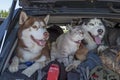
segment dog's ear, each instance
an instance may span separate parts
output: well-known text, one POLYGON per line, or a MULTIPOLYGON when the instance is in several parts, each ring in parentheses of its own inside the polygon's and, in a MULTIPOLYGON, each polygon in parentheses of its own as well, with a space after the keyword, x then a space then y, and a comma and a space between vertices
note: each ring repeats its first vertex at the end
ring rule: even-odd
POLYGON ((49 20, 50 15, 47 15, 44 19, 45 24, 47 24, 49 20))
POLYGON ((22 11, 20 14, 19 20, 19 24, 22 25, 28 18, 27 14, 26 13, 22 11))

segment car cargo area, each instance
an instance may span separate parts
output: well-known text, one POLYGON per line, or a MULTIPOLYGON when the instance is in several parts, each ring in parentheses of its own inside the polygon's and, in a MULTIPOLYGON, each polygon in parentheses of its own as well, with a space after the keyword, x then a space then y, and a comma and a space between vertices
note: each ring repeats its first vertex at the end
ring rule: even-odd
MULTIPOLYGON (((3 22, 0 27, 0 80, 120 80, 120 1, 118 0, 19 0, 19 4, 22 8, 15 9, 15 7, 17 0, 13 0, 9 16, 3 22), (49 39, 45 41, 47 42, 42 50, 45 48, 45 52, 44 50, 42 54, 47 54, 45 53, 49 52, 50 60, 46 61, 45 62, 45 66, 41 68, 40 68, 36 71, 30 76, 29 77, 24 74, 23 75, 23 71, 31 66, 36 63, 33 59, 33 61, 20 62, 19 64, 18 71, 16 72, 11 73, 8 69, 13 60, 12 60, 17 53, 18 47, 16 46, 20 45, 20 47, 25 42, 18 44, 20 40, 19 36, 20 36, 23 35, 22 28, 19 27, 26 24, 27 23, 20 24, 20 20, 21 12, 25 12, 28 18, 27 17, 26 22, 32 15, 32 18, 37 17, 41 18, 41 20, 39 21, 43 21, 45 29, 46 29, 49 34, 49 39), (71 60, 69 60, 69 67, 66 67, 67 63, 64 63, 64 57, 59 59, 59 57, 56 57, 56 59, 52 60, 51 54, 52 50, 57 49, 57 47, 61 46, 60 49, 64 49, 62 48, 69 42, 67 38, 66 42, 65 43, 66 36, 61 39, 59 37, 64 34, 68 34, 66 33, 75 34, 69 39, 72 41, 74 40, 73 37, 75 37, 75 40, 74 42, 78 44, 77 47, 77 50, 74 50, 76 47, 70 45, 66 46, 69 47, 68 52, 72 50, 73 50, 74 52, 74 56, 72 53, 72 59, 70 54, 67 58, 71 60), (49 15, 49 19, 47 25, 44 21, 47 15, 49 15), (77 32, 79 28, 83 32, 78 33, 84 36, 83 40, 81 37, 77 32), (100 34, 98 34, 94 36, 91 33, 96 34, 95 30, 100 34), (100 35, 101 41, 97 40, 99 35, 100 35), (90 26, 87 28, 83 28, 83 26, 90 26), (76 61, 74 66, 73 67, 74 60, 76 61), (72 33, 74 30, 74 28, 76 31, 72 33), (80 40, 76 40, 79 38, 80 36, 80 40), (61 42, 59 44, 59 38, 61 42), (91 46, 87 45, 90 43, 91 46), (21 31, 20 35, 18 33, 21 31), (75 28, 77 27, 80 27, 76 29, 75 28), (95 25, 97 25, 96 29, 95 25), (91 26, 93 28, 89 28, 91 26), (75 36, 77 35, 77 38, 75 36), (87 41, 88 38, 88 43, 87 41)), ((33 36, 32 39, 36 44, 40 44, 33 36)), ((32 31, 31 27, 28 31, 32 31)), ((27 51, 27 47, 23 48, 27 51)), ((58 48, 58 53, 60 53, 59 49, 58 48)), ((26 30, 29 27, 25 27, 26 30)), ((62 54, 61 54, 57 56, 64 55, 62 54)), ((33 29, 37 28, 35 26, 33 29)), ((26 20, 21 20, 24 21, 26 20)), ((31 24, 30 22, 29 25, 31 24)))

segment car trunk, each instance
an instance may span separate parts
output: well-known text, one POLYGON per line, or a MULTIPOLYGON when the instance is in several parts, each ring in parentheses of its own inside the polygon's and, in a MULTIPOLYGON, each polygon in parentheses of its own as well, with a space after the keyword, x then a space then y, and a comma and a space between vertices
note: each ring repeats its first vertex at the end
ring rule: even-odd
MULTIPOLYGON (((92 18, 96 17, 98 18, 102 18, 106 21, 109 22, 112 27, 119 23, 120 23, 120 0, 19 0, 19 5, 23 8, 18 9, 15 15, 14 15, 12 20, 10 20, 10 25, 8 26, 9 30, 5 41, 6 43, 3 48, 2 53, 1 51, 2 56, 0 56, 0 68, 1 74, 6 74, 1 77, 5 77, 5 75, 7 75, 10 77, 12 75, 13 78, 9 80, 15 79, 15 76, 16 74, 18 77, 16 79, 29 80, 36 80, 37 74, 37 73, 30 78, 26 78, 26 77, 22 75, 22 76, 18 73, 12 74, 8 72, 8 70, 6 68, 10 60, 10 57, 15 54, 15 49, 17 40, 17 36, 14 34, 17 34, 18 26, 18 17, 22 9, 23 10, 29 15, 32 16, 38 16, 43 17, 48 14, 50 14, 50 19, 48 25, 52 25, 56 24, 60 26, 66 26, 67 24, 71 24, 71 21, 75 21, 75 22, 81 19, 82 18, 92 18), (15 35, 14 40, 11 39, 13 34, 15 35), (14 42, 8 46, 10 42, 10 41, 14 42), (11 47, 10 48, 10 49, 7 48, 11 47), (8 49, 8 53, 7 51, 8 49), (7 74, 11 74, 9 75, 7 74)), ((2 79, 4 80, 8 79, 6 78, 2 79)), ((1 44, 2 44, 2 39, 1 42, 0 40, 1 44)), ((15 14, 15 11, 14 12, 15 14)))
POLYGON ((24 10, 30 15, 43 15, 50 14, 50 21, 48 22, 53 23, 69 23, 72 19, 77 18, 88 18, 92 17, 109 18, 115 19, 118 18, 119 20, 120 16, 120 13, 119 15, 120 11, 120 7, 119 4, 120 6, 119 0, 20 0, 20 4, 23 8, 23 10, 24 10))

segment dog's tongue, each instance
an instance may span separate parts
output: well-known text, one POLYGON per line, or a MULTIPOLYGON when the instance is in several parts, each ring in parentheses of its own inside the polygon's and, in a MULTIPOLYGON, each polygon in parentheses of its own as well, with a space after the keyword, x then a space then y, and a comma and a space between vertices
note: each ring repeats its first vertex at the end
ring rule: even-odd
POLYGON ((42 40, 36 39, 31 35, 31 39, 40 46, 44 46, 46 44, 46 40, 42 40))
POLYGON ((101 44, 101 38, 97 36, 94 37, 95 39, 96 44, 101 44))
POLYGON ((44 46, 46 43, 46 41, 44 40, 36 40, 36 43, 41 46, 44 46))

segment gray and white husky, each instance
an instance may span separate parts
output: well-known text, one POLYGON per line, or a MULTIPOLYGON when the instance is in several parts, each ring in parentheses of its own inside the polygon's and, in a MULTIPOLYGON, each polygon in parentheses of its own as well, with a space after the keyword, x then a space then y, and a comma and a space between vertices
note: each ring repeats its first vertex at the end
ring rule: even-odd
POLYGON ((82 28, 84 31, 84 39, 86 43, 86 48, 87 46, 88 50, 92 50, 98 48, 96 47, 102 43, 103 36, 104 38, 105 33, 106 29, 105 31, 105 26, 102 21, 101 19, 95 18, 86 19, 88 18, 84 19, 83 18, 82 22, 81 26, 82 24, 82 28))

